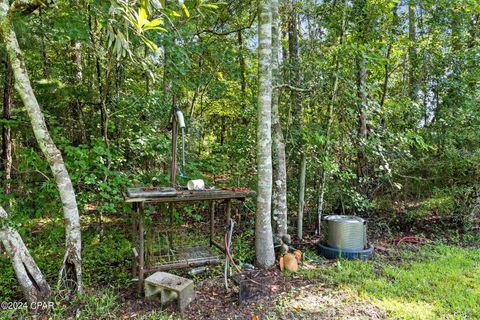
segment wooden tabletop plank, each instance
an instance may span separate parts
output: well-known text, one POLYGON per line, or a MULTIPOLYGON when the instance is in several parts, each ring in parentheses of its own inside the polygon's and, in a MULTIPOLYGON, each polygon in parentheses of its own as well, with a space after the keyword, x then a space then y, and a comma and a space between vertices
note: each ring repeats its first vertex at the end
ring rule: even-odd
POLYGON ((152 203, 160 203, 183 202, 211 200, 217 200, 234 199, 243 200, 246 198, 255 196, 255 192, 251 191, 236 191, 220 189, 216 189, 214 190, 201 190, 197 191, 183 190, 178 190, 176 196, 158 197, 129 197, 124 193, 123 195, 126 203, 132 203, 137 202, 152 203))

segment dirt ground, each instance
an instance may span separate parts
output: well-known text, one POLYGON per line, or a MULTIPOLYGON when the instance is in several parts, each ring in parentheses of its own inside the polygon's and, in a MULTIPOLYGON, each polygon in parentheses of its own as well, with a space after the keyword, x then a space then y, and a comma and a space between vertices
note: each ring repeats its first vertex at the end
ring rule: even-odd
POLYGON ((184 319, 229 319, 234 320, 255 319, 384 319, 386 314, 373 305, 357 300, 354 293, 346 291, 326 288, 317 283, 297 277, 285 278, 276 270, 273 274, 274 280, 269 285, 270 294, 261 294, 244 303, 239 303, 239 293, 237 289, 227 294, 221 283, 215 280, 208 280, 201 283, 197 288, 197 299, 189 307, 184 315, 184 319))
MULTIPOLYGON (((176 312, 173 306, 169 306, 165 309, 166 313, 173 313, 175 318, 190 320, 207 319, 215 320, 220 319, 236 320, 291 319, 382 319, 386 318, 386 313, 370 302, 363 301, 353 292, 347 290, 328 288, 319 283, 296 276, 284 277, 278 270, 269 270, 264 273, 271 279, 264 285, 258 294, 250 299, 241 303, 239 297, 239 286, 231 284, 231 290, 227 292, 223 283, 223 279, 217 278, 206 279, 196 285, 196 298, 182 314, 176 312)), ((159 307, 157 303, 138 299, 131 299, 131 294, 126 294, 123 300, 122 314, 124 319, 133 319, 142 314, 147 314, 155 310, 159 307)))
MULTIPOLYGON (((165 307, 165 313, 171 313, 175 318, 191 320, 204 319, 253 320, 278 319, 385 319, 388 315, 370 301, 362 300, 357 293, 343 289, 329 287, 312 279, 308 279, 299 275, 283 275, 276 264, 271 270, 253 272, 253 282, 246 281, 252 297, 245 301, 240 302, 240 284, 238 279, 229 279, 230 291, 226 291, 222 276, 211 277, 198 282, 195 287, 196 298, 182 314, 178 313, 173 305, 165 307)), ((133 319, 153 311, 160 307, 157 303, 140 299, 132 299, 135 295, 135 287, 123 297, 122 316, 126 319, 133 319)), ((305 249, 315 250, 318 237, 313 236, 303 239, 302 243, 292 244, 305 249)), ((314 264, 302 264, 302 268, 316 268, 314 264)))

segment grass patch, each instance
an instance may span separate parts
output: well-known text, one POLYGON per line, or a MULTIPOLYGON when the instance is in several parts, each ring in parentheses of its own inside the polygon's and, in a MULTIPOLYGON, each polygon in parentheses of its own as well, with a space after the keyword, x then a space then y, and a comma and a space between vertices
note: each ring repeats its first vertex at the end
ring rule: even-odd
POLYGON ((308 277, 314 277, 326 283, 354 289, 363 297, 374 301, 392 317, 402 319, 423 318, 427 319, 443 317, 450 318, 480 318, 480 253, 478 249, 441 245, 422 247, 418 252, 406 251, 400 252, 395 259, 399 263, 394 263, 380 259, 368 262, 343 260, 336 263, 334 267, 323 266, 313 271, 309 270, 304 273, 308 277))

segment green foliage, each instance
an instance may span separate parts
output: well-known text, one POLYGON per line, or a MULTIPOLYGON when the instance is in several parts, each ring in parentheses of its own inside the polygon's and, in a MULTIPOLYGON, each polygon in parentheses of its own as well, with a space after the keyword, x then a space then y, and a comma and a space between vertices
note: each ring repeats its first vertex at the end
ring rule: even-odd
POLYGON ((122 229, 118 229, 114 227, 111 227, 106 230, 101 242, 99 232, 89 233, 83 239, 85 246, 83 254, 83 263, 85 275, 84 278, 87 285, 109 284, 115 286, 124 286, 130 284, 131 276, 130 270, 132 254, 129 234, 122 229), (115 272, 111 271, 115 268, 115 272))
MULTIPOLYGON (((186 173, 189 178, 200 178, 217 187, 256 188, 257 63, 255 19, 257 7, 254 1, 213 2, 200 0, 116 2, 92 1, 73 3, 67 1, 51 3, 29 14, 15 16, 15 27, 34 90, 54 140, 61 151, 73 182, 83 222, 85 281, 93 287, 108 281, 120 286, 130 284, 128 269, 131 252, 124 225, 127 210, 121 192, 131 186, 166 186, 170 184, 171 114, 173 104, 186 114, 186 173), (100 243, 94 214, 101 213, 106 221, 106 235, 100 243)), ((290 84, 296 67, 290 60, 289 25, 282 26, 282 59, 280 88, 280 120, 286 140, 289 214, 298 206, 298 159, 301 151, 307 156, 306 210, 314 214, 325 170, 325 213, 379 214, 389 230, 402 225, 433 224, 441 239, 449 229, 465 230, 468 216, 479 200, 480 125, 478 0, 414 1, 417 15, 415 41, 410 40, 408 11, 404 3, 382 0, 376 1, 294 1, 301 31, 298 45, 300 82, 299 94, 283 84, 290 84), (367 95, 366 115, 369 137, 361 139, 358 133, 360 95, 367 95), (366 61, 366 93, 358 83, 358 60, 366 61), (358 176, 359 154, 366 154, 366 176, 358 176), (301 124, 296 124, 292 105, 299 96, 301 124)), ((20 97, 14 94, 12 120, 0 119, 0 124, 11 126, 13 133, 13 170, 11 195, 0 194, 0 203, 12 202, 8 223, 17 227, 49 282, 55 283, 63 253, 64 230, 58 191, 47 163, 39 151, 20 97)), ((448 249, 444 261, 435 254, 418 264, 390 267, 365 264, 342 262, 324 280, 335 283, 352 281, 356 287, 365 286, 368 295, 396 294, 407 300, 402 284, 425 280, 424 286, 446 294, 446 288, 433 274, 437 258, 448 266, 447 276, 459 277, 459 286, 469 287, 453 258, 473 260, 471 252, 458 257, 448 249)), ((86 317, 109 318, 115 294, 108 292, 83 298, 86 317)), ((253 262, 253 224, 248 224, 234 240, 234 253, 239 261, 253 262)), ((0 297, 19 297, 15 284, 14 273, 5 255, 0 257, 0 297)), ((202 221, 202 206, 175 210, 175 221, 202 221)), ((451 298, 433 310, 462 310, 470 301, 451 298)), ((475 235, 449 232, 450 241, 478 243, 475 235)), ((290 9, 281 5, 281 21, 289 21, 290 9)), ((427 304, 440 297, 426 292, 427 304)), ((3 166, 0 175, 1 188, 5 185, 3 166)), ((177 177, 178 185, 185 185, 187 179, 177 177)), ((150 317, 165 317, 160 311, 150 317)), ((418 298, 420 288, 411 295, 418 298)), ((254 203, 246 204, 252 211, 254 203)))
POLYGON ((420 207, 412 211, 411 213, 422 220, 424 220, 428 214, 438 215, 443 218, 445 218, 452 215, 454 210, 454 200, 452 194, 448 195, 443 192, 439 191, 434 191, 432 197, 424 201, 420 206, 420 207))
POLYGON ((117 299, 116 293, 110 290, 102 291, 93 294, 85 294, 78 297, 76 303, 84 305, 80 313, 81 317, 92 319, 113 319, 116 315, 116 311, 119 307, 117 299))
POLYGON ((3 254, 0 260, 0 265, 2 272, 0 279, 0 289, 1 287, 0 295, 3 297, 11 297, 19 293, 13 288, 17 288, 17 282, 13 268, 7 256, 3 254))
POLYGON ((254 246, 254 233, 253 229, 249 229, 244 232, 240 234, 237 233, 233 235, 233 245, 232 243, 234 257, 235 261, 236 261, 242 264, 247 263, 253 264, 255 256, 252 249, 254 246))

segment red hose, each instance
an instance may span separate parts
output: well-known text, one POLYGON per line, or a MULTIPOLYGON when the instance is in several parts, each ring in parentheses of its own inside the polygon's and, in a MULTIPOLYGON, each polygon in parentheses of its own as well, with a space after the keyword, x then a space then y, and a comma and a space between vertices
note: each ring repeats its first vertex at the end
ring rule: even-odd
POLYGON ((226 248, 226 254, 232 264, 236 269, 239 272, 241 272, 240 268, 238 267, 231 256, 228 244, 228 238, 227 240, 228 234, 228 232, 226 232, 224 238, 225 250, 226 248))
POLYGON ((425 243, 425 239, 414 236, 404 236, 406 237, 398 238, 393 238, 392 241, 395 245, 398 245, 403 242, 408 243, 412 243, 421 244, 425 243))

